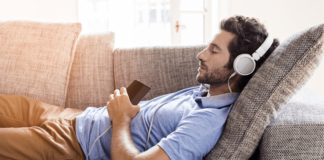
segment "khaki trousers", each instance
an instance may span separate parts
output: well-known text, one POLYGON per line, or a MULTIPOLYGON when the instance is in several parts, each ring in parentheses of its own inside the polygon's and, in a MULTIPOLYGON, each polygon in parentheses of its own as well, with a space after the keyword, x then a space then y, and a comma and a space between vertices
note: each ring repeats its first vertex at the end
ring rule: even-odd
POLYGON ((76 137, 75 128, 76 120, 76 116, 82 114, 82 110, 68 108, 66 109, 47 104, 43 102, 22 96, 4 95, 0 95, 0 159, 12 159, 25 160, 29 159, 36 160, 47 160, 80 159, 86 159, 76 137))

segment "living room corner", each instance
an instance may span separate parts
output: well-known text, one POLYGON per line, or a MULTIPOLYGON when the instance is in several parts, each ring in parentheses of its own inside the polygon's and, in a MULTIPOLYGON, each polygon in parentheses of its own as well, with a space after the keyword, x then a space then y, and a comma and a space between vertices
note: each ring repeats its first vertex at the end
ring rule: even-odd
MULTIPOLYGON (((170 27, 162 28, 167 37, 159 37, 169 39, 163 41, 149 42, 149 32, 142 43, 134 44, 134 41, 139 41, 133 36, 136 36, 134 25, 136 25, 135 20, 141 14, 148 16, 147 10, 151 9, 151 17, 155 15, 160 21, 164 20, 157 16, 163 17, 162 13, 169 12, 164 16, 171 16, 167 19, 171 20, 174 16, 178 17, 179 12, 175 11, 174 7, 179 7, 181 2, 170 2, 169 0, 153 1, 121 0, 117 1, 111 0, 70 0, 66 1, 62 0, 50 1, 52 0, 43 1, 31 0, 27 1, 19 0, 2 0, 0 3, 0 20, 29 19, 51 21, 81 21, 83 24, 83 33, 103 31, 111 31, 117 34, 115 43, 115 47, 123 47, 146 46, 178 44, 204 44, 210 39, 212 35, 218 32, 218 25, 219 21, 226 17, 237 14, 248 16, 255 17, 265 24, 270 32, 281 41, 285 39, 293 33, 304 28, 324 22, 323 12, 320 6, 323 6, 323 1, 319 0, 310 1, 302 0, 297 1, 291 0, 282 1, 278 0, 272 1, 268 0, 264 1, 251 0, 247 1, 231 0, 208 0, 205 9, 211 10, 205 21, 209 21, 204 25, 209 25, 206 35, 200 35, 203 39, 198 41, 190 42, 179 42, 178 38, 171 37, 171 31, 170 27), (165 7, 160 5, 166 4, 165 7)), ((324 73, 324 64, 321 64, 316 71, 307 85, 323 97, 324 97, 324 86, 320 83, 324 81, 323 71, 324 73)), ((201 2, 190 1, 193 5, 197 4, 201 5, 201 2)), ((149 28, 144 29, 138 28, 137 31, 141 30, 148 31, 149 28)), ((149 26, 151 22, 146 22, 145 25, 149 26)), ((182 26, 179 31, 185 32, 182 26)), ((184 39, 191 35, 185 35, 184 39)), ((164 25, 171 25, 169 22, 164 25)), ((202 34, 198 32, 194 34, 202 34)), ((201 29, 206 31, 206 28, 201 29)))

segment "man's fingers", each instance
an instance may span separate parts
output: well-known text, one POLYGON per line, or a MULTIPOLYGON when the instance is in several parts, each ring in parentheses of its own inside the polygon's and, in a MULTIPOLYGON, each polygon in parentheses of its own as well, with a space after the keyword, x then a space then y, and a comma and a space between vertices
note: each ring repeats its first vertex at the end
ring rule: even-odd
POLYGON ((120 96, 120 92, 117 88, 114 92, 115 97, 116 96, 120 96))
POLYGON ((111 94, 109 98, 110 98, 110 101, 114 99, 114 94, 111 94))
POLYGON ((121 87, 120 91, 122 95, 123 94, 126 94, 127 96, 127 91, 125 87, 121 87))
POLYGON ((127 94, 126 88, 125 87, 121 87, 120 90, 121 94, 127 94))
POLYGON ((135 105, 135 110, 136 108, 137 112, 140 110, 140 106, 139 105, 135 105))
POLYGON ((133 108, 133 112, 134 110, 133 114, 135 114, 131 117, 135 117, 138 113, 140 110, 140 106, 138 105, 134 105, 133 108))

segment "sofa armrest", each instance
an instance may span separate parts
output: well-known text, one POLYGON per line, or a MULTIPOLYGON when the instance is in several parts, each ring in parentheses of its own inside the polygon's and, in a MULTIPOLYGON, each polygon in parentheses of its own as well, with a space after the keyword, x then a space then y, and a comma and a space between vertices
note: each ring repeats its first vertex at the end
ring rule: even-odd
POLYGON ((260 143, 258 147, 260 159, 322 159, 324 155, 324 99, 319 95, 310 89, 305 87, 304 87, 290 100, 279 114, 277 118, 273 120, 265 130, 260 143))

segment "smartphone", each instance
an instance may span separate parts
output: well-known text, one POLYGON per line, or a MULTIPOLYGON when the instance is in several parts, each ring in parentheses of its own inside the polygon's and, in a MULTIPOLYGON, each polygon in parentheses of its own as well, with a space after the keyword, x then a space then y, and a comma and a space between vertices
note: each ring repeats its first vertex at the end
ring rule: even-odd
POLYGON ((137 80, 134 80, 127 88, 127 92, 129 96, 129 98, 131 102, 133 105, 137 105, 150 91, 152 89, 143 83, 137 80))

